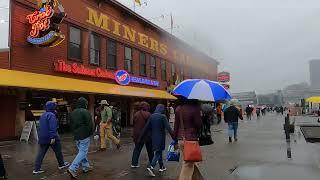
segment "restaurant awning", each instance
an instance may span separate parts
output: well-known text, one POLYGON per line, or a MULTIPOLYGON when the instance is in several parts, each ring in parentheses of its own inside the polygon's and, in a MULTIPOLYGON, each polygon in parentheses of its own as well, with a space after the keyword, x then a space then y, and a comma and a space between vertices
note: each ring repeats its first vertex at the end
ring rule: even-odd
POLYGON ((127 96, 142 97, 158 99, 165 99, 172 100, 177 99, 166 91, 135 87, 129 86, 122 86, 114 84, 82 80, 62 77, 49 75, 40 74, 18 71, 12 70, 0 69, 0 86, 17 87, 31 88, 38 89, 53 90, 73 92, 81 92, 88 93, 105 94, 127 96))

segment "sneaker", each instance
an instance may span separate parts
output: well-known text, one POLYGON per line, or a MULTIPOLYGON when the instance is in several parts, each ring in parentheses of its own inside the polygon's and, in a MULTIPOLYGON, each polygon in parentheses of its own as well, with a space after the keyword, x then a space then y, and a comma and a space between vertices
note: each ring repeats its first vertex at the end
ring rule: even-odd
POLYGON ((39 170, 33 170, 33 174, 40 174, 45 172, 41 169, 39 170))
POLYGON ((93 169, 93 166, 88 166, 90 167, 87 167, 83 169, 83 173, 87 173, 93 171, 94 167, 93 169))
POLYGON ((162 166, 159 170, 159 172, 163 172, 167 170, 167 168, 163 166, 163 168, 162 166))
POLYGON ((59 170, 61 170, 69 166, 71 164, 68 162, 64 162, 64 165, 58 167, 59 170))
POLYGON ((72 179, 77 179, 77 176, 76 172, 73 171, 69 169, 67 171, 68 175, 69 174, 72 179))
POLYGON ((131 165, 131 168, 139 168, 141 166, 137 165, 131 165))
POLYGON ((153 171, 153 167, 148 167, 147 170, 149 174, 151 177, 155 177, 156 176, 153 171))

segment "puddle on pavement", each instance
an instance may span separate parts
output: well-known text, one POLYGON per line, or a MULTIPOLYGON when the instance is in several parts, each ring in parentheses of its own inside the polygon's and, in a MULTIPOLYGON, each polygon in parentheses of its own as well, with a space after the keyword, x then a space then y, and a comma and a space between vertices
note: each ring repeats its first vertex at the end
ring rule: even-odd
POLYGON ((315 167, 305 166, 301 166, 285 164, 284 165, 274 164, 266 164, 268 165, 246 166, 240 166, 235 169, 232 174, 236 180, 300 180, 304 179, 311 180, 319 180, 320 174, 320 173, 319 169, 315 167))

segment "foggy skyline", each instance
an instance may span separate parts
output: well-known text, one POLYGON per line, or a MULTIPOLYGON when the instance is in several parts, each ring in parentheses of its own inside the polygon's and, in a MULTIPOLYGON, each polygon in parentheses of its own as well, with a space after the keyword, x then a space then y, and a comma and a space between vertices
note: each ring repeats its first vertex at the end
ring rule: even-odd
MULTIPOLYGON (((264 93, 273 90, 281 89, 290 84, 304 82, 309 82, 309 66, 308 62, 313 59, 320 59, 320 40, 319 36, 320 28, 320 2, 315 0, 303 1, 297 0, 201 0, 188 2, 181 0, 140 0, 143 2, 147 2, 148 6, 136 7, 136 12, 140 14, 166 30, 170 33, 170 12, 173 16, 174 26, 179 27, 174 29, 173 34, 183 40, 212 56, 220 62, 219 71, 225 70, 231 72, 231 92, 238 92, 256 90, 260 93, 264 93), (166 17, 163 19, 159 18, 162 14, 166 17)), ((6 46, 8 23, 2 23, 0 26, 0 49, 6 46)), ((8 6, 8 0, 0 0, 0 15, 0 19, 8 19, 8 15, 6 10, 1 8, 8 6)), ((132 9, 133 7, 133 0, 118 0, 122 3, 132 9)))

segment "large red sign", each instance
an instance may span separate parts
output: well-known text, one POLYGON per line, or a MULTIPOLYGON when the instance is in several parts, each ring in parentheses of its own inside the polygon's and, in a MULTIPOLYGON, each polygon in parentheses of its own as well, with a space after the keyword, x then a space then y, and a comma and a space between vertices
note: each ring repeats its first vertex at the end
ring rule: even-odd
POLYGON ((230 73, 228 72, 222 72, 218 74, 218 79, 217 77, 218 81, 219 82, 229 82, 230 80, 230 73))
POLYGON ((94 68, 94 69, 86 67, 80 64, 75 63, 69 64, 68 64, 63 60, 59 60, 54 63, 54 71, 59 72, 67 73, 93 77, 105 79, 114 79, 114 73, 110 72, 100 68, 94 68))

